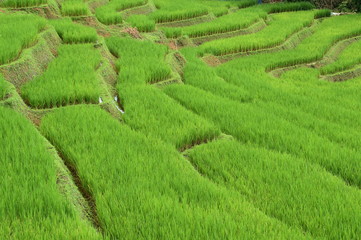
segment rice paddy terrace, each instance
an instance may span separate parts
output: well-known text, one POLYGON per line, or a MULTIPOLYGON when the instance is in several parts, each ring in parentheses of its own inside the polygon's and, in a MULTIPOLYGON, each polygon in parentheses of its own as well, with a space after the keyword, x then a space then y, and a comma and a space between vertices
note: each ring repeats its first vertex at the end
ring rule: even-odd
POLYGON ((257 5, 253 0, 228 1, 176 0, 1 0, 0 8, 0 239, 227 239, 361 239, 361 15, 353 14, 330 17, 330 10, 320 10, 306 2, 257 5))

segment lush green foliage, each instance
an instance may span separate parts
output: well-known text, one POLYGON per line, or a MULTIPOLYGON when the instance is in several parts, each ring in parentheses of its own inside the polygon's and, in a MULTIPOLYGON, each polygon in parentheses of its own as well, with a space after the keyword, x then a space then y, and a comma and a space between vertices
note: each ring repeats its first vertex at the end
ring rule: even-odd
POLYGON ((22 116, 14 111, 6 108, 0 107, 0 162, 2 167, 0 169, 0 179, 1 183, 0 192, 1 196, 0 201, 0 238, 3 239, 72 239, 100 239, 98 233, 89 225, 80 219, 70 204, 60 195, 56 182, 56 177, 55 160, 48 150, 43 138, 32 124, 22 116))
POLYGON ((136 130, 142 132, 146 135, 160 138, 166 142, 174 145, 178 148, 189 146, 207 140, 209 140, 220 135, 220 131, 213 125, 196 115, 180 106, 177 102, 167 96, 158 89, 147 86, 138 86, 140 87, 126 88, 122 88, 120 93, 123 105, 125 110, 124 119, 126 123, 136 130))
POLYGON ((137 6, 145 4, 148 0, 111 0, 110 2, 96 9, 96 10, 95 14, 98 20, 104 24, 109 24, 107 25, 120 23, 122 22, 122 18, 120 11, 137 6))
POLYGON ((317 10, 315 14, 315 19, 326 17, 330 17, 331 15, 331 10, 327 9, 319 9, 321 10, 317 10))
POLYGON ((50 24, 54 26, 55 29, 64 42, 65 43, 79 43, 96 42, 97 40, 97 33, 95 29, 79 24, 74 23, 69 19, 55 19, 57 20, 52 20, 51 19, 50 24))
POLYGON ((27 47, 31 45, 36 39, 37 35, 44 27, 46 23, 45 19, 33 15, 17 14, 6 15, 4 14, 0 14, 0 64, 8 63, 18 57, 22 49, 27 47))
POLYGON ((167 37, 178 37, 181 35, 187 35, 190 37, 198 37, 208 35, 221 33, 225 32, 238 30, 249 26, 254 23, 261 18, 266 18, 266 13, 258 8, 253 8, 252 10, 248 9, 243 9, 233 13, 217 18, 213 21, 185 27, 177 28, 163 28, 164 31, 167 37))
POLYGON ((144 32, 150 32, 155 30, 155 21, 152 19, 151 19, 145 15, 133 15, 126 19, 127 22, 131 23, 132 26, 137 28, 139 31, 144 32))
POLYGON ((4 79, 2 75, 0 73, 0 100, 4 99, 8 92, 8 86, 4 79))
POLYGON ((322 74, 331 74, 349 69, 356 65, 361 63, 361 40, 358 40, 345 49, 339 56, 336 61, 323 67, 320 69, 322 74))
POLYGON ((248 51, 252 51, 264 48, 268 48, 276 46, 282 43, 294 33, 311 24, 314 18, 314 13, 309 11, 304 11, 302 12, 272 14, 272 15, 267 27, 259 32, 253 34, 240 36, 208 42, 202 45, 201 50, 207 53, 211 53, 215 55, 221 55, 248 51))
POLYGON ((50 64, 48 68, 42 76, 38 77, 24 85, 21 90, 22 95, 25 101, 32 106, 39 108, 59 106, 81 102, 92 103, 97 103, 100 93, 100 81, 95 71, 100 62, 100 55, 92 45, 86 44, 88 45, 64 45, 59 48, 58 51, 59 56, 52 62, 50 64))
POLYGON ((62 3, 61 8, 62 15, 67 16, 77 16, 88 15, 89 11, 87 3, 86 3, 82 0, 66 0, 62 3))
MULTIPOLYGON (((308 10, 313 8, 313 6, 309 4, 299 3, 284 3, 280 4, 272 4, 272 8, 267 5, 261 5, 249 8, 243 9, 237 11, 215 19, 214 21, 184 27, 172 28, 163 28, 164 31, 167 37, 172 37, 170 38, 178 37, 181 35, 187 35, 190 37, 199 37, 207 35, 223 33, 226 32, 239 30, 249 26, 262 18, 266 18, 267 13, 293 11, 308 10)), ((244 6, 241 4, 250 4, 254 1, 242 1, 238 3, 239 7, 244 6)), ((273 34, 274 37, 278 34, 273 34)))
POLYGON ((168 78, 171 72, 170 67, 164 62, 164 57, 168 50, 166 46, 162 45, 157 45, 149 41, 136 40, 128 38, 111 37, 106 40, 107 45, 112 54, 119 58, 115 65, 120 72, 119 77, 119 82, 123 84, 133 84, 152 83, 164 80, 168 78))
POLYGON ((301 229, 306 229, 315 237, 330 239, 355 239, 361 234, 358 226, 361 219, 360 211, 355 211, 361 202, 361 194, 358 189, 347 186, 343 181, 317 166, 310 164, 300 159, 254 147, 240 144, 234 141, 226 141, 222 140, 199 146, 187 153, 194 165, 205 175, 216 182, 231 188, 235 188, 246 195, 255 205, 265 212, 292 226, 297 226, 301 229))
POLYGON ((304 2, 300 1, 302 2, 281 3, 269 4, 262 4, 260 7, 266 11, 268 13, 276 13, 290 11, 291 11, 312 10, 315 6, 309 2, 304 2))
POLYGON ((157 7, 157 11, 153 12, 150 16, 152 18, 158 23, 175 21, 179 20, 183 20, 200 16, 208 14, 208 7, 196 1, 189 0, 179 1, 158 0, 154 0, 155 6, 157 7))
POLYGON ((44 4, 48 3, 47 2, 47 0, 5 0, 0 2, 0 7, 5 7, 16 8, 27 7, 36 6, 44 4))
POLYGON ((93 195, 96 202, 97 212, 105 235, 111 238, 138 239, 219 239, 225 236, 236 240, 240 235, 244 239, 304 239, 304 233, 265 216, 244 200, 242 196, 231 190, 227 190, 214 184, 196 172, 191 164, 183 159, 179 153, 158 141, 152 138, 147 138, 142 135, 131 130, 99 108, 94 106, 76 106, 58 109, 44 118, 41 126, 41 130, 72 164, 76 166, 82 183, 93 195))
POLYGON ((257 4, 255 0, 225 1, 201 0, 122 0, 98 1, 64 0, 60 10, 53 0, 47 8, 28 8, 21 11, 35 12, 52 19, 48 20, 12 10, 0 10, 0 66, 0 105, 15 109, 0 108, 0 195, 0 239, 270 239, 357 239, 360 235, 361 173, 361 108, 360 95, 361 83, 360 58, 361 15, 356 14, 329 18, 330 10, 311 10, 314 6, 308 3, 257 4), (80 192, 73 186, 53 148, 24 116, 29 117, 55 148, 69 169, 80 192), (67 18, 58 15, 88 15, 88 5, 102 23, 90 16, 67 18), (66 44, 60 45, 54 29, 37 36, 44 28, 54 28, 66 44), (135 27, 146 33, 139 34, 128 26, 135 27), (118 25, 107 27, 101 23, 118 25), (94 229, 99 226, 101 234, 94 229), (332 82, 343 79, 347 82, 332 82))
POLYGON ((166 92, 188 108, 204 117, 211 120, 221 128, 222 132, 236 137, 239 141, 247 143, 250 142, 270 149, 292 154, 296 156, 301 157, 312 163, 316 163, 321 165, 330 171, 342 177, 347 181, 357 185, 361 184, 361 175, 355 174, 361 170, 361 154, 351 149, 343 148, 319 136, 311 131, 301 128, 294 124, 279 117, 275 114, 271 112, 249 103, 243 104, 213 95, 204 91, 188 86, 170 86, 166 88, 166 92))

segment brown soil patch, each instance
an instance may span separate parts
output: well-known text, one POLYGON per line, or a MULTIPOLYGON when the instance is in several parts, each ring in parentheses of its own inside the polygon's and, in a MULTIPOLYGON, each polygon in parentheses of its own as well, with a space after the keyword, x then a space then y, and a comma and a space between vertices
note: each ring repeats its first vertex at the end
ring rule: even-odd
POLYGON ((210 66, 215 67, 221 64, 221 62, 216 56, 210 55, 209 56, 203 57, 203 61, 208 65, 210 66))
POLYGON ((142 38, 137 28, 129 27, 124 29, 120 32, 122 32, 129 34, 132 38, 138 39, 142 39, 142 38))

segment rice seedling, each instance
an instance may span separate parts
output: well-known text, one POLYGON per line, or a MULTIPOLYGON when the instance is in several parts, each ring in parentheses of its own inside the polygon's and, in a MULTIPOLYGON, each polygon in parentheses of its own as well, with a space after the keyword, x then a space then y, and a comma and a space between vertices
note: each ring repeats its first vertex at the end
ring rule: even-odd
POLYGON ((112 54, 119 58, 115 65, 120 72, 119 77, 119 83, 128 83, 133 85, 136 84, 153 83, 167 79, 171 73, 170 67, 165 63, 164 58, 168 50, 166 46, 162 45, 158 45, 148 41, 137 40, 126 38, 111 37, 106 39, 106 43, 112 54))
POLYGON ((164 31, 167 37, 170 38, 178 37, 182 35, 186 35, 193 38, 198 37, 226 32, 239 30, 243 28, 247 27, 254 23, 258 20, 266 17, 266 13, 257 7, 253 9, 243 9, 231 14, 226 15, 218 18, 213 21, 185 27, 173 28, 163 28, 164 31))
POLYGON ((8 92, 8 86, 4 79, 2 75, 0 73, 0 100, 3 100, 7 94, 8 92))
POLYGON ((25 84, 21 89, 21 95, 26 102, 33 107, 40 108, 52 107, 84 102, 89 103, 97 103, 101 91, 100 82, 95 71, 100 62, 100 55, 93 45, 86 44, 88 45, 64 45, 59 48, 58 53, 58 57, 52 62, 44 73, 44 74, 25 84))
POLYGON ((246 195, 248 200, 252 202, 263 211, 286 223, 291 226, 296 226, 310 233, 314 238, 337 239, 357 239, 360 234, 359 222, 361 221, 361 214, 357 210, 361 202, 361 194, 357 188, 349 187, 340 179, 330 174, 322 168, 308 163, 301 159, 263 149, 241 144, 235 141, 229 141, 221 140, 196 147, 187 153, 191 162, 199 168, 201 172, 214 181, 229 188, 234 188, 246 195))
POLYGON ((181 51, 186 58, 187 62, 183 70, 183 79, 185 83, 223 97, 233 99, 244 102, 247 101, 252 101, 253 97, 249 92, 244 89, 228 83, 221 78, 217 75, 215 70, 207 66, 202 60, 197 57, 197 48, 183 48, 181 51))
POLYGON ((97 18, 101 23, 109 25, 112 24, 117 24, 122 22, 122 18, 121 13, 118 12, 126 9, 146 4, 148 0, 113 0, 108 3, 96 9, 96 10, 95 14, 97 18))
POLYGON ((284 67, 320 60, 331 46, 338 41, 361 34, 361 27, 356 23, 360 21, 360 15, 350 15, 336 18, 329 18, 322 21, 317 27, 313 35, 307 38, 300 44, 293 49, 272 53, 262 54, 236 59, 221 66, 216 70, 217 74, 229 83, 239 86, 250 92, 255 99, 260 99, 279 103, 291 109, 296 108, 314 115, 322 119, 359 129, 360 124, 358 114, 346 108, 350 107, 343 104, 338 105, 326 103, 321 97, 319 100, 310 87, 301 95, 289 94, 280 88, 280 83, 265 72, 280 67, 284 67))
POLYGON ((29 7, 42 5, 47 3, 47 0, 5 0, 0 2, 0 7, 18 8, 25 7, 29 7))
POLYGON ((358 152, 348 148, 344 148, 308 130, 276 116, 272 111, 261 108, 253 104, 246 104, 233 101, 213 95, 209 93, 187 85, 181 86, 174 86, 165 87, 166 93, 180 102, 181 104, 205 118, 210 120, 220 128, 222 132, 233 136, 240 141, 246 143, 252 143, 269 149, 291 154, 298 157, 315 164, 319 164, 334 174, 339 176, 349 183, 359 186, 361 183, 361 175, 357 174, 361 168, 361 156, 358 152))
POLYGON ((350 69, 356 65, 361 63, 361 40, 359 40, 347 47, 338 57, 335 62, 332 63, 325 66, 320 69, 321 74, 333 74, 337 72, 344 71, 350 69))
POLYGON ((89 13, 89 9, 87 3, 82 0, 66 0, 62 3, 61 7, 61 11, 63 16, 81 16, 88 15, 89 13))
POLYGON ((284 12, 295 11, 310 10, 315 8, 315 7, 312 3, 308 2, 292 2, 288 3, 283 3, 267 4, 263 4, 259 6, 261 8, 270 14, 271 13, 277 13, 284 12))
POLYGON ((45 26, 46 20, 37 16, 33 15, 17 14, 0 14, 0 64, 5 64, 10 62, 16 59, 20 54, 23 49, 30 46, 36 39, 37 35, 45 26))
POLYGON ((211 53, 215 55, 221 55, 258 50, 264 48, 270 48, 281 44, 294 33, 311 24, 314 18, 314 12, 310 11, 301 11, 303 12, 285 13, 280 13, 272 15, 267 27, 257 33, 229 38, 216 40, 204 43, 200 48, 204 53, 211 53))
POLYGON ((131 27, 136 27, 139 31, 144 32, 151 32, 155 30, 155 21, 151 19, 145 15, 133 15, 126 19, 127 23, 128 22, 133 26, 131 27))
MULTIPOLYGON (((347 81, 337 83, 326 81, 320 81, 320 70, 316 68, 300 67, 286 72, 279 78, 278 84, 280 88, 287 89, 288 93, 309 97, 310 96, 318 101, 323 102, 322 109, 326 105, 326 108, 331 111, 337 111, 337 109, 342 109, 343 114, 348 114, 351 118, 347 121, 352 121, 353 117, 357 117, 357 112, 361 111, 361 104, 358 100, 357 96, 360 85, 359 78, 348 79, 347 81), (331 103, 336 106, 331 108, 325 104, 325 103, 331 103), (347 109, 347 113, 345 111, 347 109)), ((358 120, 353 120, 357 122, 353 124, 346 124, 351 127, 358 130, 358 120)), ((331 121, 340 120, 346 117, 336 117, 331 121)), ((346 126, 344 122, 341 126, 346 126)))
MULTIPOLYGON (((313 8, 312 6, 308 7, 300 7, 300 3, 284 3, 280 4, 271 4, 275 6, 273 8, 265 7, 263 5, 239 10, 233 13, 228 14, 215 19, 214 21, 184 27, 172 28, 162 28, 168 38, 178 37, 182 35, 186 35, 193 38, 198 37, 215 34, 239 30, 247 27, 261 19, 265 19, 269 13, 277 12, 292 11, 308 10, 313 8)), ((255 1, 242 1, 237 3, 241 9, 243 3, 247 5, 255 1)), ((308 6, 310 4, 305 4, 308 6)))
POLYGON ((1 183, 0 192, 1 196, 0 201, 0 238, 3 239, 75 239, 101 239, 100 234, 88 223, 80 218, 78 214, 75 210, 59 192, 57 184, 57 171, 54 157, 50 153, 44 139, 30 122, 24 117, 12 110, 7 108, 0 107, 0 162, 1 166, 0 173, 0 179, 1 183))
POLYGON ((321 10, 317 10, 315 14, 315 19, 327 17, 330 17, 331 15, 331 10, 327 9, 319 9, 321 10))
POLYGON ((240 236, 245 239, 304 239, 310 237, 296 228, 287 226, 273 218, 269 218, 257 210, 243 199, 242 195, 214 184, 196 172, 190 163, 182 158, 178 152, 156 140, 137 133, 119 122, 97 106, 84 106, 80 105, 56 109, 42 120, 41 130, 50 141, 55 144, 67 161, 76 167, 82 184, 94 197, 99 220, 105 236, 114 239, 137 239, 141 238, 156 239, 236 239, 240 236))
POLYGON ((69 19, 58 19, 54 20, 50 20, 49 23, 54 26, 55 29, 59 35, 62 39, 64 43, 85 43, 96 42, 97 40, 97 33, 95 29, 79 24, 74 23, 69 19))
POLYGON ((154 3, 158 10, 148 15, 158 23, 177 21, 197 17, 208 14, 208 8, 200 3, 196 1, 187 0, 179 1, 158 0, 154 0, 154 3))
POLYGON ((130 126, 134 129, 141 132, 146 135, 159 138, 166 142, 174 145, 178 149, 183 147, 192 145, 203 141, 212 139, 220 135, 219 129, 210 123, 189 111, 185 109, 158 89, 151 86, 136 86, 138 87, 124 88, 123 87, 120 95, 125 112, 123 119, 130 126))

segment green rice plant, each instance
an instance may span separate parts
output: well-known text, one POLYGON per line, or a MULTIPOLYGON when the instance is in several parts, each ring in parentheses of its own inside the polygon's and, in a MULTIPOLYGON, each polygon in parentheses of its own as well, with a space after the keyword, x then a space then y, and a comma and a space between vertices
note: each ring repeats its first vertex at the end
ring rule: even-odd
POLYGON ((221 55, 258 50, 264 48, 269 48, 274 47, 282 43, 293 34, 303 28, 309 26, 313 22, 314 16, 314 12, 310 11, 300 11, 302 12, 286 13, 280 13, 272 15, 267 27, 256 33, 247 35, 243 35, 224 39, 220 39, 204 43, 200 48, 204 53, 211 53, 215 55, 221 55))
POLYGON ((243 0, 238 2, 237 1, 237 5, 239 8, 243 8, 250 7, 257 4, 259 2, 255 0, 243 0))
POLYGON ((248 101, 252 101, 253 97, 249 92, 244 89, 228 83, 221 78, 217 75, 215 69, 211 68, 205 64, 202 60, 197 57, 197 48, 183 48, 181 51, 187 62, 183 70, 183 80, 185 83, 212 93, 228 98, 233 99, 244 102, 248 101))
MULTIPOLYGON (((326 138, 330 141, 354 150, 361 148, 361 137, 356 130, 347 125, 334 123, 316 117, 306 112, 303 112, 296 108, 291 108, 283 104, 266 101, 257 101, 255 104, 267 110, 271 111, 276 115, 306 129, 326 138), (348 133, 355 132, 351 135, 348 133)), ((227 83, 215 73, 214 69, 207 67, 196 55, 196 49, 192 48, 186 48, 181 50, 187 60, 187 64, 184 70, 184 82, 212 93, 221 97, 228 98, 237 101, 253 101, 253 96, 244 88, 227 83)), ((307 69, 315 71, 314 80, 310 80, 308 85, 305 84, 307 77, 307 72, 301 71, 296 75, 295 71, 289 71, 282 75, 282 79, 285 79, 285 87, 288 91, 293 88, 291 83, 301 82, 293 85, 300 85, 300 88, 304 89, 304 93, 297 90, 297 92, 291 92, 288 94, 297 94, 324 95, 322 99, 328 99, 325 101, 330 101, 329 98, 336 98, 332 93, 337 92, 337 96, 342 104, 355 105, 355 101, 347 100, 347 95, 355 96, 358 88, 355 84, 350 85, 347 89, 354 89, 354 95, 348 91, 344 91, 345 87, 335 86, 327 91, 327 83, 323 81, 318 81, 318 69, 307 69), (317 80, 319 87, 322 87, 322 94, 319 88, 314 87, 317 80), (340 92, 346 96, 341 97, 340 92)), ((293 97, 279 91, 277 95, 285 95, 284 100, 288 99, 293 97)), ((332 112, 337 111, 336 107, 332 112)))
POLYGON ((331 15, 331 10, 327 9, 319 9, 321 10, 317 10, 315 14, 315 19, 327 17, 330 17, 331 15))
POLYGON ((3 100, 6 96, 8 92, 8 86, 2 75, 0 73, 0 100, 3 100))
POLYGON ((95 14, 97 18, 101 23, 109 25, 113 24, 117 24, 122 22, 122 18, 121 13, 118 12, 126 9, 146 4, 148 0, 112 0, 107 3, 107 4, 97 8, 95 14))
POLYGON ((177 100, 184 106, 205 118, 210 120, 220 128, 222 132, 233 136, 240 141, 246 143, 252 143, 265 148, 294 155, 314 164, 318 164, 325 168, 332 173, 341 177, 347 182, 357 186, 361 185, 361 175, 357 174, 361 168, 361 154, 357 151, 348 148, 344 148, 332 142, 325 138, 319 136, 311 131, 298 126, 277 116, 272 111, 264 109, 249 103, 245 104, 219 97, 187 85, 175 85, 164 88, 166 93, 177 100))
POLYGON ((112 239, 222 239, 227 238, 236 239, 240 236, 244 239, 305 239, 311 237, 306 233, 302 232, 296 228, 287 226, 281 222, 266 216, 244 200, 241 194, 218 186, 196 172, 191 164, 187 161, 175 150, 155 139, 139 134, 112 117, 98 106, 87 106, 82 105, 56 109, 42 120, 40 128, 45 135, 60 151, 68 163, 73 165, 77 170, 81 183, 92 194, 101 227, 105 236, 112 239))
POLYGON ((267 4, 263 4, 259 6, 259 7, 263 9, 268 13, 278 13, 282 12, 295 11, 310 10, 315 8, 315 7, 312 3, 308 2, 292 2, 288 3, 283 3, 267 4))
POLYGON ((178 1, 158 0, 154 0, 154 3, 158 10, 148 16, 153 19, 158 23, 177 21, 197 17, 208 14, 208 7, 196 1, 188 0, 178 1))
POLYGON ((87 3, 83 2, 83 0, 66 0, 62 3, 61 7, 61 11, 63 16, 81 16, 88 15, 89 13, 89 9, 87 3))
POLYGON ((83 43, 96 42, 98 37, 97 38, 97 33, 95 29, 79 24, 74 23, 69 19, 63 18, 65 19, 62 19, 50 20, 49 23, 54 26, 55 29, 59 35, 62 39, 64 43, 83 43))
MULTIPOLYGON (((359 116, 356 112, 347 109, 353 107, 342 104, 328 104, 333 101, 330 97, 328 102, 314 94, 313 88, 306 88, 302 95, 289 94, 280 87, 281 82, 272 77, 266 72, 279 67, 285 67, 320 60, 332 45, 341 40, 361 34, 361 26, 357 24, 360 20, 360 15, 348 15, 335 18, 328 18, 323 20, 317 27, 313 35, 307 38, 300 44, 293 49, 272 53, 267 53, 250 56, 233 60, 219 67, 216 71, 218 75, 228 82, 241 87, 253 95, 255 99, 260 99, 279 103, 291 109, 295 108, 312 114, 322 119, 352 127, 356 129, 360 129, 361 124, 359 116)), ((329 90, 335 93, 335 88, 329 90)))
POLYGON ((126 19, 127 23, 128 22, 133 26, 131 27, 136 27, 139 31, 144 32, 151 32, 155 30, 155 21, 147 16, 145 15, 133 15, 126 19))
POLYGON ((212 139, 220 135, 219 129, 205 120, 180 106, 177 102, 167 96, 158 89, 151 86, 136 86, 138 87, 122 88, 120 95, 125 112, 123 116, 124 122, 134 129, 150 136, 157 137, 168 143, 174 144, 176 148, 180 149, 203 141, 212 139))
POLYGON ((346 48, 338 57, 335 62, 332 63, 325 66, 320 69, 321 74, 333 74, 337 72, 344 71, 350 69, 356 65, 361 63, 361 40, 358 40, 346 48))
POLYGON ((165 63, 164 58, 168 50, 166 46, 162 45, 158 45, 148 41, 137 40, 128 38, 111 37, 106 39, 106 43, 112 54, 119 58, 116 64, 117 70, 120 72, 119 77, 119 83, 139 84, 152 83, 167 79, 171 73, 170 67, 165 63))
POLYGON ((84 102, 89 103, 97 103, 100 95, 100 81, 95 71, 100 63, 100 54, 92 45, 88 44, 89 45, 62 45, 58 50, 58 57, 52 62, 44 73, 44 74, 25 84, 21 89, 21 94, 26 103, 27 103, 33 107, 40 108, 59 106, 84 102))
POLYGON ((162 28, 168 38, 178 37, 181 35, 187 35, 190 37, 199 37, 207 35, 217 34, 226 32, 239 30, 247 27, 259 20, 266 17, 266 13, 262 10, 258 8, 254 8, 252 9, 243 9, 231 14, 226 15, 218 18, 212 21, 190 26, 174 28, 162 28))
POLYGON ((36 41, 37 35, 45 26, 46 20, 42 18, 33 15, 17 14, 0 14, 0 65, 8 63, 16 59, 24 48, 28 47, 36 41))
POLYGON ((0 7, 18 8, 27 7, 37 6, 42 5, 47 3, 47 0, 5 0, 0 2, 0 7))
POLYGON ((360 234, 359 222, 361 221, 361 214, 357 210, 361 202, 361 195, 359 189, 348 186, 338 178, 330 174, 322 168, 308 163, 301 159, 263 149, 241 144, 235 141, 229 141, 221 140, 198 146, 187 153, 191 162, 205 175, 217 183, 230 188, 234 188, 246 195, 248 200, 252 202, 263 211, 286 223, 291 226, 296 226, 310 233, 314 238, 337 239, 356 239, 360 234))
MULTIPOLYGON (((269 7, 270 4, 256 6, 244 9, 239 10, 239 11, 222 16, 210 22, 203 23, 184 27, 170 28, 164 28, 162 29, 165 33, 167 37, 171 38, 178 37, 182 35, 187 35, 192 38, 221 33, 239 30, 249 26, 254 23, 258 20, 266 18, 267 14, 277 12, 295 11, 308 10, 312 9, 314 6, 308 4, 290 3, 282 3, 280 4, 272 4, 273 7, 269 7)), ((251 4, 255 1, 242 1, 238 2, 234 2, 241 8, 250 4, 251 4)))
MULTIPOLYGON (((337 83, 326 81, 320 79, 320 72, 318 68, 300 67, 286 72, 282 74, 278 81, 278 86, 283 89, 287 89, 288 94, 305 96, 307 98, 312 98, 316 101, 321 103, 322 109, 326 108, 330 112, 326 115, 331 115, 330 113, 336 111, 337 115, 341 114, 340 112, 349 116, 347 121, 352 123, 350 124, 341 123, 337 125, 351 127, 354 129, 358 129, 358 113, 361 109, 361 103, 357 100, 358 90, 360 86, 359 78, 348 79, 347 81, 337 83), (352 121, 352 117, 357 119, 352 121), (324 104, 326 103, 333 103, 331 104, 324 104)), ((328 120, 338 123, 337 122, 346 118, 341 116, 334 117, 328 120)), ((355 137, 353 135, 348 137, 349 139, 355 137)), ((344 133, 350 132, 348 130, 344 133)), ((344 142, 348 142, 346 139, 344 142)))
POLYGON ((24 117, 12 110, 7 108, 0 107, 0 163, 2 167, 0 169, 0 179, 1 183, 0 192, 1 196, 0 201, 0 239, 20 239, 24 240, 39 239, 102 239, 100 234, 87 222, 81 219, 79 215, 72 206, 59 191, 59 186, 57 186, 57 173, 55 158, 49 151, 49 146, 33 125, 24 117))

